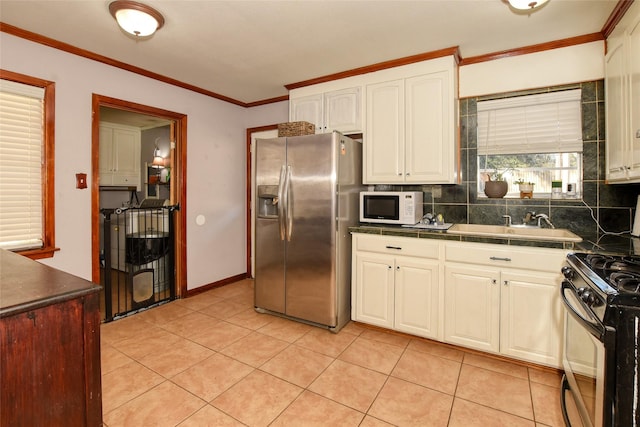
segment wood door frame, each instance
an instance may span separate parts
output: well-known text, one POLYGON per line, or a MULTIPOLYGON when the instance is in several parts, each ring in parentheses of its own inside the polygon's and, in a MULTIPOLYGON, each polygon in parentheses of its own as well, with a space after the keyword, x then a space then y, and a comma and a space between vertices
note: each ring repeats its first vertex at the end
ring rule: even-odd
POLYGON ((246 247, 247 277, 252 277, 252 260, 251 258, 253 253, 252 246, 252 195, 252 154, 251 150, 252 136, 254 133, 278 129, 278 125, 276 124, 257 127, 247 128, 246 133, 246 199, 246 247))
POLYGON ((173 121, 175 129, 175 146, 171 176, 175 186, 175 203, 180 205, 176 212, 175 243, 175 263, 176 297, 185 297, 187 290, 186 233, 186 216, 187 200, 186 196, 187 174, 187 115, 101 95, 92 94, 92 172, 91 218, 92 228, 92 281, 100 284, 100 258, 99 183, 99 139, 100 107, 108 107, 143 114, 150 115, 173 121))

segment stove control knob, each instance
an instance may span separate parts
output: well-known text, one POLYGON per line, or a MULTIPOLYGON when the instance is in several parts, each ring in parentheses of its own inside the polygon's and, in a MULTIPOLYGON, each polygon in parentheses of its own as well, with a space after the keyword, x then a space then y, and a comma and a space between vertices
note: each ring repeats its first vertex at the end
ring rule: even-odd
POLYGON ((581 287, 582 291, 580 295, 581 300, 585 302, 588 306, 592 306, 595 302, 596 301, 595 297, 592 293, 592 291, 581 287))
POLYGON ((574 269, 568 266, 564 266, 561 270, 562 273, 565 278, 570 279, 574 278, 575 274, 574 269))

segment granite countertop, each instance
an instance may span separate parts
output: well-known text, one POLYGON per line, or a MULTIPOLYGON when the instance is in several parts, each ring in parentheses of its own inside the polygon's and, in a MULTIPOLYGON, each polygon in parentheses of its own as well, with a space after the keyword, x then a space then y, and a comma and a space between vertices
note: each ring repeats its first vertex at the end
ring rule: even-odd
POLYGON ((418 238, 436 239, 452 241, 459 241, 539 247, 562 249, 579 252, 601 252, 631 255, 640 254, 640 239, 633 237, 628 234, 620 235, 582 236, 583 242, 566 242, 517 238, 507 238, 451 234, 444 230, 437 230, 421 229, 391 225, 361 224, 349 228, 350 232, 355 233, 385 235, 418 238))

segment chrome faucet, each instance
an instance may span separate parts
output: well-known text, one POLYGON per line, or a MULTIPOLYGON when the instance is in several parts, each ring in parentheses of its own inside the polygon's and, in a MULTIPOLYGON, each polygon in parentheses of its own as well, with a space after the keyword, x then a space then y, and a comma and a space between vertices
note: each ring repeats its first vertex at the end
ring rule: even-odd
POLYGON ((529 212, 526 212, 525 216, 523 219, 523 224, 527 225, 528 224, 536 217, 536 213, 533 211, 529 212))
POLYGON ((538 220, 537 225, 538 223, 538 227, 541 227, 541 220, 542 220, 552 229, 556 227, 552 224, 552 223, 549 218, 546 214, 541 213, 541 214, 534 215, 536 216, 534 217, 538 220))

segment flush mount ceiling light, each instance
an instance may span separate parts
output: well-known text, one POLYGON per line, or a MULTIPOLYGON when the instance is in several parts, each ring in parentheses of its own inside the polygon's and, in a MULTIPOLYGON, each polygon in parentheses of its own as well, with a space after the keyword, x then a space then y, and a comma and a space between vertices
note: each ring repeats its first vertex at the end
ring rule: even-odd
POLYGON ((144 37, 151 36, 156 30, 161 28, 164 24, 164 18, 158 11, 144 4, 132 1, 124 0, 118 0, 109 4, 109 8, 110 12, 123 30, 137 37, 144 37))
POLYGON ((550 0, 509 0, 505 2, 507 2, 512 9, 523 12, 528 13, 538 9, 548 2, 550 0))

